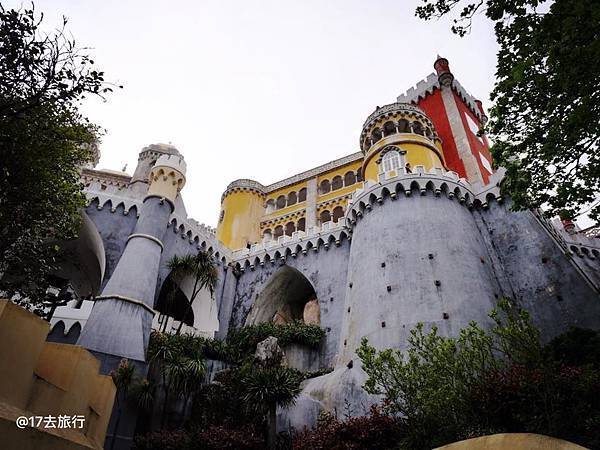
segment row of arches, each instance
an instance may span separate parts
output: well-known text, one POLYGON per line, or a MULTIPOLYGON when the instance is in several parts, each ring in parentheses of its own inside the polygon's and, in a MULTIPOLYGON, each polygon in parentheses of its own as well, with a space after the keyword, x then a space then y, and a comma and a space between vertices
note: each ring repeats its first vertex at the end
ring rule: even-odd
POLYGON ((266 203, 266 213, 268 214, 276 210, 282 209, 288 206, 294 205, 298 203, 306 201, 307 193, 307 188, 302 188, 296 193, 294 190, 286 195, 281 195, 276 198, 278 199, 269 199, 266 203))
POLYGON ((435 137, 433 129, 417 120, 410 122, 404 118, 398 121, 388 121, 384 123, 382 127, 377 127, 372 130, 370 134, 366 135, 363 141, 363 149, 367 149, 377 142, 385 137, 395 134, 404 133, 408 133, 417 134, 426 137, 432 141, 435 137))
POLYGON ((360 169, 356 171, 349 171, 345 173, 344 178, 340 175, 335 176, 331 181, 327 179, 321 181, 319 185, 319 194, 323 195, 328 193, 348 186, 354 185, 355 183, 363 181, 362 176, 360 169))
MULTIPOLYGON (((295 222, 290 221, 284 225, 279 225, 274 228, 268 228, 263 231, 263 240, 268 240, 275 239, 275 240, 284 235, 291 237, 294 232, 299 231, 306 232, 306 220, 304 217, 295 222)), ((332 210, 326 209, 320 212, 318 221, 319 225, 329 222, 338 223, 339 220, 344 217, 345 211, 342 206, 337 206, 332 210)))

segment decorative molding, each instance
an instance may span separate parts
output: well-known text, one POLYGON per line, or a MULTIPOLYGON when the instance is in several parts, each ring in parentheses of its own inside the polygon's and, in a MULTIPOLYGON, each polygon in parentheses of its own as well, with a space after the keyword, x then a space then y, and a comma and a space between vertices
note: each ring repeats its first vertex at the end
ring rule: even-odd
POLYGON ((143 302, 139 300, 124 296, 118 295, 103 295, 95 297, 95 301, 112 300, 117 300, 122 301, 143 307, 145 309, 153 315, 154 315, 158 312, 148 306, 143 302))
POLYGON ((161 240, 151 235, 146 234, 142 233, 134 233, 130 235, 129 235, 126 242, 128 242, 133 238, 144 238, 152 241, 158 244, 161 248, 161 253, 164 249, 164 246, 161 240))

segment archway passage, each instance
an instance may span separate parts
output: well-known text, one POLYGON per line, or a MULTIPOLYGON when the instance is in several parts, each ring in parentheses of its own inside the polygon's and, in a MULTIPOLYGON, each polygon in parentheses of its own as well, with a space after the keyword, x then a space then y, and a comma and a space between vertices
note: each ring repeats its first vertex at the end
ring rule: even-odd
POLYGON ((272 321, 276 323, 284 323, 296 320, 312 323, 319 324, 320 317, 316 293, 310 281, 299 271, 288 266, 284 266, 275 273, 258 296, 246 321, 246 325, 249 325, 272 321))
POLYGON ((155 308, 162 315, 159 317, 160 331, 167 331, 167 317, 170 317, 177 321, 182 321, 189 326, 193 326, 194 322, 194 314, 187 297, 176 282, 169 275, 163 283, 156 303, 155 308))

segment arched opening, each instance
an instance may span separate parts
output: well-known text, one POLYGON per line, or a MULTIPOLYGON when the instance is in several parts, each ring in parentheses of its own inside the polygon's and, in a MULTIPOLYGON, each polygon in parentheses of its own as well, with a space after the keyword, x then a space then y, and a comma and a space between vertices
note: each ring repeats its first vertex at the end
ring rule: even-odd
POLYGON ((305 232, 306 230, 306 219, 304 218, 300 218, 297 224, 297 230, 305 232))
POLYGON ((375 128, 372 133, 371 136, 373 143, 377 142, 378 141, 382 138, 382 133, 380 129, 379 128, 375 128))
POLYGON ((53 274, 56 278, 65 280, 72 288, 76 296, 80 298, 89 298, 98 295, 103 279, 106 262, 105 250, 102 239, 95 225, 86 213, 82 213, 82 220, 77 239, 60 243, 61 251, 57 259, 57 269, 53 274))
POLYGON ((356 173, 357 182, 361 182, 363 181, 362 170, 360 169, 358 169, 356 173))
POLYGON ((322 224, 331 221, 331 216, 330 211, 326 210, 325 210, 321 212, 319 217, 321 225, 322 224))
POLYGON ((287 205, 290 206, 296 204, 298 200, 297 197, 297 195, 295 191, 293 191, 288 194, 287 205))
POLYGON ((334 223, 337 223, 339 219, 343 217, 344 215, 344 211, 342 206, 338 206, 334 208, 333 211, 332 219, 334 223))
POLYGON ((189 300, 178 284, 173 278, 169 275, 162 284, 157 301, 154 308, 161 314, 158 319, 159 325, 159 331, 171 331, 170 327, 173 325, 172 320, 167 320, 170 318, 179 322, 183 321, 186 326, 193 326, 194 322, 194 316, 193 311, 189 304, 189 300))
POLYGON ((295 226, 294 222, 288 222, 285 226, 285 235, 288 236, 292 236, 292 234, 295 230, 295 226))
POLYGON ((416 121, 412 123, 412 127, 413 133, 420 135, 424 135, 424 128, 422 124, 420 122, 416 121))
POLYGON ((281 225, 277 225, 279 226, 275 227, 273 237, 275 238, 273 239, 278 239, 279 237, 283 235, 283 228, 281 225))
POLYGON ((388 136, 396 133, 396 127, 394 123, 390 121, 389 121, 385 123, 383 127, 383 132, 384 136, 388 136))
POLYGON ((272 238, 272 230, 269 228, 268 228, 263 231, 263 240, 271 240, 272 238))
POLYGON ((350 171, 344 175, 344 186, 348 186, 352 185, 356 183, 356 177, 354 172, 350 171))
POLYGON ((338 175, 333 178, 331 186, 333 191, 334 190, 341 189, 343 186, 343 181, 342 177, 338 175))
POLYGON ((298 202, 301 202, 306 201, 307 195, 307 189, 305 188, 301 188, 298 195, 298 202))
POLYGON ((281 209, 286 207, 286 197, 283 195, 281 195, 277 198, 276 203, 277 209, 281 209))
POLYGON ((320 323, 320 313, 316 293, 310 281, 298 270, 288 266, 282 266, 271 278, 257 297, 246 321, 246 325, 250 325, 265 322, 285 323, 296 320, 303 321, 307 323, 320 323))
POLYGON ((268 199, 266 203, 266 213, 269 214, 275 211, 275 200, 271 199, 268 199))
POLYGON ((328 193, 331 191, 331 186, 329 180, 322 180, 319 186, 319 191, 321 195, 328 193))
POLYGON ((399 133, 410 133, 411 131, 410 129, 410 125, 408 121, 404 119, 400 119, 398 123, 398 129, 399 133))

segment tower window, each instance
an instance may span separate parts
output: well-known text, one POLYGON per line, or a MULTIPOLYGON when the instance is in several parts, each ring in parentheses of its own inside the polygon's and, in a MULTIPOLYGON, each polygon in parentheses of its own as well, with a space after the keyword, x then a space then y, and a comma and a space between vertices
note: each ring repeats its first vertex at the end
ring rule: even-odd
POLYGON ((386 153, 383 157, 382 162, 383 172, 389 172, 387 171, 397 170, 401 167, 404 167, 401 160, 401 156, 399 152, 395 150, 386 153))
POLYGON ((221 210, 220 216, 219 219, 219 223, 222 223, 224 219, 225 211, 226 210, 221 210))

